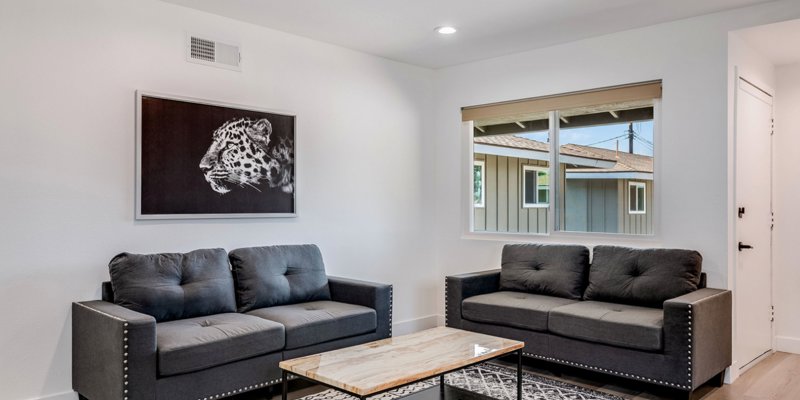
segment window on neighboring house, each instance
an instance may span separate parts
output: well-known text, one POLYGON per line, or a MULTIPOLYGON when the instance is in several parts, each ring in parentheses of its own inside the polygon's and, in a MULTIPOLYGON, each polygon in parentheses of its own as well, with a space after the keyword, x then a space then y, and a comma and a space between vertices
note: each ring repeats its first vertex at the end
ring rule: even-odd
POLYGON ((548 168, 535 167, 524 165, 523 170, 522 190, 523 196, 523 207, 549 207, 550 192, 549 173, 548 168))
POLYGON ((643 182, 629 182, 628 186, 629 188, 628 192, 629 194, 629 214, 646 214, 646 184, 643 182))
POLYGON ((485 161, 474 161, 473 168, 473 199, 474 207, 481 208, 485 207, 485 161))
POLYGON ((539 234, 550 234, 556 232, 595 232, 634 235, 653 235, 655 211, 659 199, 652 197, 656 189, 654 162, 661 89, 661 81, 643 83, 462 108, 462 126, 472 139, 471 154, 474 165, 470 231, 539 234))

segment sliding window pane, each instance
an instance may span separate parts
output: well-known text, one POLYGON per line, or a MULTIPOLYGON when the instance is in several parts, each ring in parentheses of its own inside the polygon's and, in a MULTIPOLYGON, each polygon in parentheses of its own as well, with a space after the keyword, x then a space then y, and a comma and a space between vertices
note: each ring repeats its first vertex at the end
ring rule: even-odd
POLYGON ((616 233, 639 235, 648 235, 653 233, 652 207, 648 207, 654 184, 653 161, 654 147, 653 101, 630 102, 564 110, 559 111, 559 203, 558 214, 560 229, 566 231, 616 233))
POLYGON ((550 206, 549 180, 550 154, 550 145, 548 115, 545 113, 533 114, 473 121, 473 142, 474 166, 481 165, 480 178, 476 168, 473 172, 473 230, 481 232, 498 232, 548 234, 548 210, 550 206), (478 202, 478 186, 483 189, 482 202, 478 202))

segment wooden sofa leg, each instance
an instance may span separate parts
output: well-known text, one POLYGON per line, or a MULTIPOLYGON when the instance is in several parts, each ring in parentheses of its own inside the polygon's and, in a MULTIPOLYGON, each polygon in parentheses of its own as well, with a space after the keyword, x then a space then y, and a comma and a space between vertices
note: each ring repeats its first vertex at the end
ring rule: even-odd
POLYGON ((722 387, 724 384, 725 372, 724 370, 712 378, 711 383, 713 385, 716 387, 722 387))

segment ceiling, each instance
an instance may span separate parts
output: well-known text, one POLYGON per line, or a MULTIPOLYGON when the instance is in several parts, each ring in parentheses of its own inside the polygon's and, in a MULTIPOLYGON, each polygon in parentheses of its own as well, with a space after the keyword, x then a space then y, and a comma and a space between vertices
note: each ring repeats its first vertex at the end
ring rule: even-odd
POLYGON ((350 48, 394 60, 430 68, 440 68, 630 29, 765 2, 773 0, 506 0, 499 1, 477 0, 186 0, 162 0, 169 2, 260 25, 270 28, 350 48), (444 25, 453 25, 459 30, 455 35, 446 36, 435 33, 433 28, 444 25))
POLYGON ((766 57, 776 66, 800 63, 800 49, 797 45, 800 41, 800 19, 790 21, 760 26, 743 30, 737 32, 741 37, 744 40, 766 57))

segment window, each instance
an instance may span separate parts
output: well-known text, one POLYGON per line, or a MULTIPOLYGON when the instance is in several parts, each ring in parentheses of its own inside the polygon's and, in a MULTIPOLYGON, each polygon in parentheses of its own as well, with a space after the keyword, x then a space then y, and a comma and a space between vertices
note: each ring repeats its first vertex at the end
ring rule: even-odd
POLYGON ((485 208, 485 180, 484 176, 485 166, 485 161, 474 161, 473 168, 473 201, 474 207, 481 208, 485 208))
POLYGON ((653 234, 653 217, 647 213, 644 204, 630 204, 640 198, 643 203, 645 182, 652 182, 654 175, 654 105, 652 100, 612 104, 601 106, 601 110, 609 110, 614 112, 597 113, 597 108, 566 109, 559 112, 559 167, 564 177, 564 182, 558 217, 560 230, 572 232, 594 232, 639 235, 653 234), (631 197, 630 185, 632 181, 641 186, 642 196, 635 191, 631 197))
POLYGON ((548 207, 550 195, 549 170, 541 167, 535 167, 524 165, 523 170, 522 190, 523 196, 523 207, 548 207))
POLYGON ((628 182, 629 204, 629 214, 646 214, 646 184, 643 182, 628 182))
POLYGON ((592 232, 634 235, 651 235, 654 231, 654 206, 657 201, 653 196, 656 185, 654 174, 655 139, 661 92, 661 81, 463 108, 462 115, 463 126, 472 136, 473 183, 472 231, 541 234, 560 232, 592 232))

